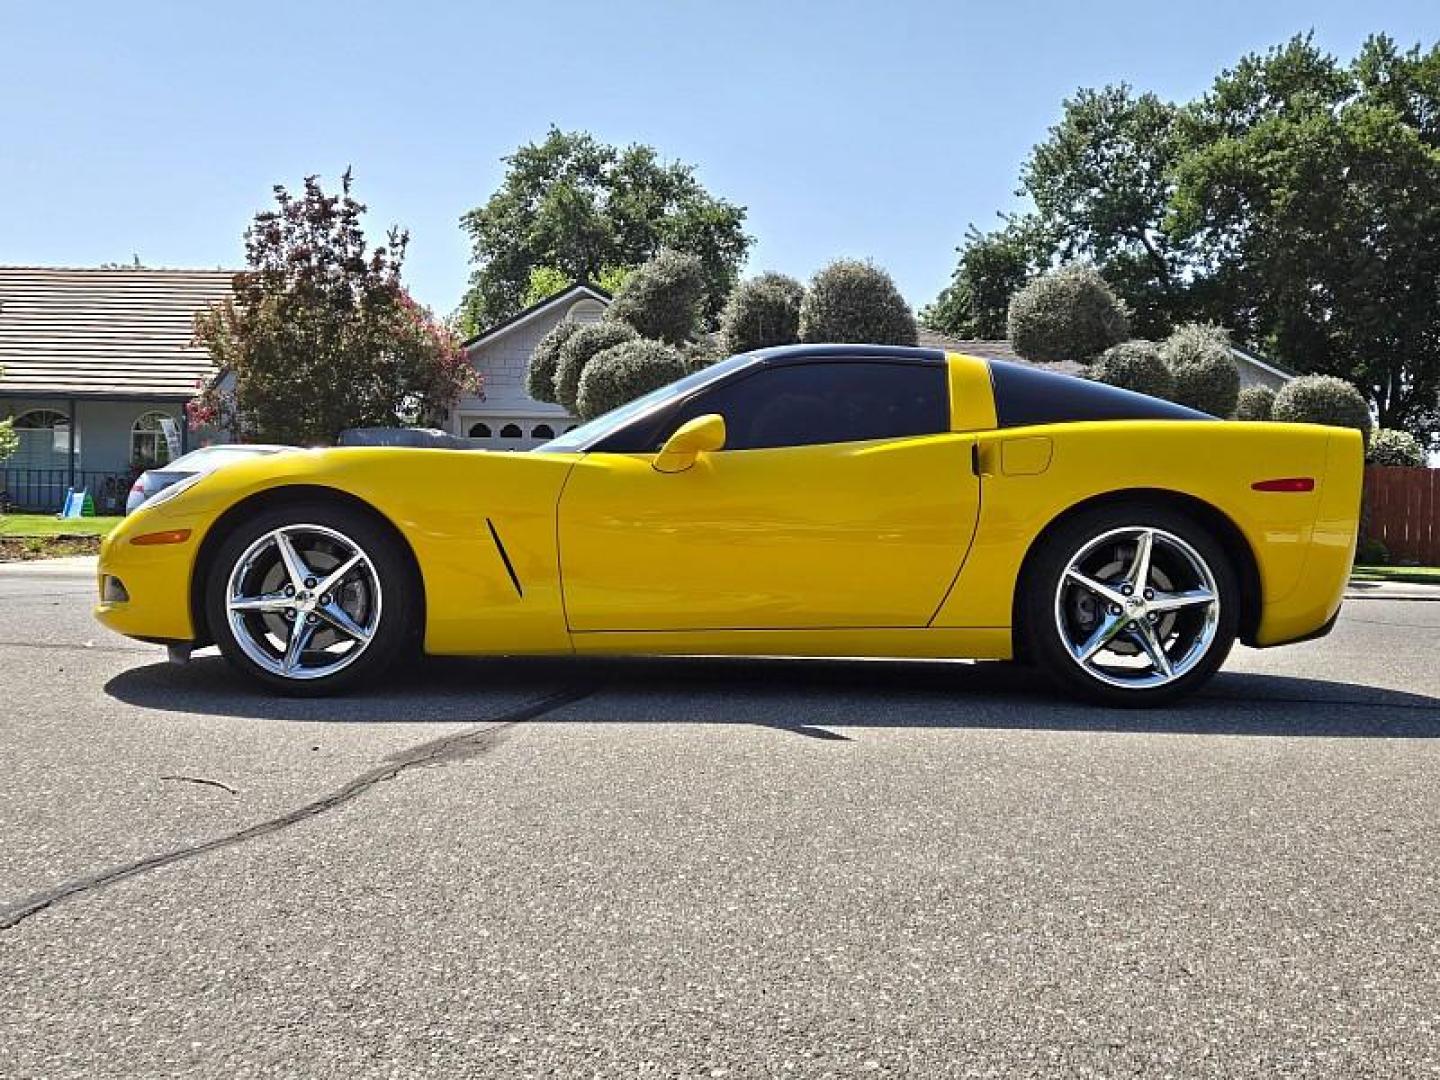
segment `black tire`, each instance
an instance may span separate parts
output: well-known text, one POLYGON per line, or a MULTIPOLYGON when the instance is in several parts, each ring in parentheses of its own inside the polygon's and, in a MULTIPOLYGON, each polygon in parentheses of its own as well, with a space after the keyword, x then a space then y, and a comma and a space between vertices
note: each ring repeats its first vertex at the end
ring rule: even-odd
MULTIPOLYGON (((1166 704, 1194 691, 1211 678, 1225 660, 1238 633, 1240 600, 1237 573, 1219 540, 1192 517, 1166 504, 1139 502, 1101 506, 1062 521, 1043 534, 1028 561, 1017 606, 1024 653, 1067 693, 1088 701, 1111 706, 1144 707, 1166 704), (1134 684, 1126 684, 1129 668, 1098 663, 1091 665, 1076 658, 1086 642, 1077 641, 1074 652, 1066 634, 1078 639, 1108 617, 1113 625, 1131 618, 1131 611, 1096 594, 1090 602, 1092 623, 1084 623, 1084 594, 1090 592, 1067 575, 1072 562, 1094 544, 1091 559, 1121 561, 1126 557, 1125 536, 1129 530, 1154 531, 1153 545, 1176 578, 1197 569, 1190 556, 1197 557, 1212 577, 1219 610, 1213 613, 1208 603, 1180 611, 1145 613, 1115 635, 1116 648, 1132 648, 1135 661, 1150 668, 1148 676, 1137 671, 1134 684), (1157 661, 1146 657, 1142 619, 1149 620, 1154 614, 1155 628, 1172 634, 1168 647, 1161 632, 1152 639, 1166 655, 1157 661), (1172 662, 1169 649, 1181 650, 1188 633, 1194 639, 1173 676, 1166 676, 1158 664, 1172 662), (1142 679, 1167 680, 1145 686, 1142 679), (1063 577, 1067 594, 1061 597, 1063 577)), ((1125 586, 1113 577, 1100 582, 1115 591, 1125 586)), ((1157 562, 1153 573, 1162 574, 1166 568, 1157 562)), ((1135 545, 1127 550, 1134 559, 1135 545)))
MULTIPOLYGON (((224 538, 208 571, 204 599, 207 622, 216 644, 231 666, 271 690, 287 695, 312 697, 343 693, 374 680, 404 655, 415 650, 419 637, 420 589, 412 565, 392 531, 367 513, 342 504, 281 505, 262 511, 243 522, 224 538), (248 653, 231 622, 227 599, 232 572, 255 544, 278 529, 317 526, 351 542, 366 558, 374 575, 366 573, 363 585, 375 606, 373 631, 355 656, 332 672, 304 678, 287 676, 268 669, 248 653)), ((261 640, 266 624, 254 624, 248 615, 240 621, 252 649, 264 649, 261 640)), ((335 641, 345 642, 346 637, 316 614, 317 633, 328 632, 335 641)), ((323 546, 326 537, 298 531, 296 545, 310 541, 323 546)), ((306 655, 325 657, 317 650, 306 655)), ((278 550, 271 561, 279 561, 278 550)))

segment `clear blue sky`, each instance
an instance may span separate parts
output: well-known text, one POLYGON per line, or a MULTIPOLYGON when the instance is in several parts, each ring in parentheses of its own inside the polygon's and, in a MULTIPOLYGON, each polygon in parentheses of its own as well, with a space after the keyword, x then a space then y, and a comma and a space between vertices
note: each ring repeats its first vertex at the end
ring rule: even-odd
POLYGON ((277 181, 296 187, 307 172, 333 179, 351 164, 374 231, 398 222, 413 235, 407 276, 417 297, 444 314, 455 306, 466 282, 468 247, 456 219, 495 190, 505 154, 555 124, 617 143, 644 142, 696 166, 709 189, 749 208, 748 229, 757 239, 748 268, 807 276, 832 256, 868 257, 889 269, 913 304, 925 304, 946 283, 968 222, 989 225, 997 210, 1014 208, 1017 166, 1076 87, 1122 80, 1176 98, 1191 97, 1240 56, 1313 28, 1322 46, 1348 57, 1369 32, 1388 31, 1404 45, 1432 42, 1440 27, 1436 0, 1210 0, 1204 4, 903 1, 822 3, 679 0, 527 3, 245 3, 0 0, 0 263, 86 265, 139 259, 154 266, 239 266, 242 231, 277 181))

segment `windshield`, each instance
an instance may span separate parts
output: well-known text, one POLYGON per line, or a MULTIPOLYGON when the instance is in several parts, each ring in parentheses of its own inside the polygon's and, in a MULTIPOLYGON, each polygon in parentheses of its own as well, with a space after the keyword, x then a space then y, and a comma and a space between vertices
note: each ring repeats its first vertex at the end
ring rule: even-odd
POLYGON ((742 354, 721 361, 695 372, 585 423, 535 448, 532 452, 578 452, 634 420, 674 400, 756 361, 754 355, 742 354))

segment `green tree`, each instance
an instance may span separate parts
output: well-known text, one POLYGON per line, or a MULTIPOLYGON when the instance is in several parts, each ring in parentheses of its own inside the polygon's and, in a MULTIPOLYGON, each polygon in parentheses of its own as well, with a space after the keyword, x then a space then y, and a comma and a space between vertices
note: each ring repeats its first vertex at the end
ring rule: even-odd
POLYGON ((1400 53, 1389 38, 1372 37, 1349 66, 1323 53, 1305 36, 1261 56, 1248 56, 1216 80, 1211 92, 1186 110, 1182 127, 1185 153, 1176 170, 1177 186, 1170 219, 1177 234, 1203 243, 1207 258, 1204 303, 1224 311, 1227 324, 1292 366, 1345 378, 1372 402, 1383 426, 1405 427, 1431 406, 1440 382, 1440 199, 1440 47, 1400 53))
POLYGON ((1009 338, 1019 355, 1035 362, 1069 362, 1088 363, 1107 349, 1128 339, 1130 329, 1126 309, 1096 270, 1090 266, 1070 265, 1041 275, 1016 293, 1010 304, 1007 321, 1009 338))
POLYGON ((972 226, 959 250, 960 258, 950 284, 935 301, 920 311, 920 323, 926 327, 962 338, 986 340, 1001 339, 1006 336, 1009 305, 1013 295, 1031 280, 1048 261, 1049 254, 1039 234, 1035 217, 1011 219, 1001 228, 983 234, 972 226))
POLYGON ((563 291, 571 284, 564 272, 549 266, 537 266, 531 268, 527 287, 521 302, 522 309, 527 308, 563 291))
POLYGON ((666 249, 658 253, 629 274, 606 311, 604 318, 629 324, 640 336, 679 345, 691 338, 698 329, 706 286, 702 262, 695 256, 666 249))
MULTIPOLYGON (((1440 45, 1402 50, 1389 37, 1375 36, 1347 63, 1325 53, 1300 36, 1268 52, 1245 56, 1195 101, 1175 104, 1122 86, 1080 90, 1064 103, 1062 117, 1025 160, 1019 194, 1029 202, 1027 234, 1037 246, 1024 259, 1033 268, 1079 261, 1094 264, 1130 309, 1135 332, 1158 339, 1183 322, 1212 321, 1298 371, 1334 374, 1352 383, 1371 402, 1382 423, 1431 439, 1440 425, 1440 202, 1432 194, 1440 188, 1440 45)), ((976 305, 968 296, 1016 291, 1016 263, 971 259, 966 247, 951 286, 926 313, 931 325, 958 332, 976 305)))
POLYGON ((707 286, 702 311, 707 321, 716 318, 753 240, 743 232, 745 209, 710 194, 696 179, 692 165, 663 161, 654 149, 636 144, 619 150, 580 132, 563 132, 552 128, 541 142, 524 145, 506 159, 507 171, 498 192, 460 219, 472 245, 473 272, 457 318, 466 334, 520 311, 535 267, 552 267, 568 280, 604 282, 606 268, 634 268, 666 247, 699 257, 707 286))
POLYGON ((229 428, 238 438, 305 445, 331 442, 344 427, 434 422, 462 392, 475 386, 476 378, 454 335, 408 295, 400 278, 408 236, 392 229, 383 243, 369 248, 361 225, 365 207, 352 197, 351 173, 344 173, 340 195, 326 195, 315 176, 305 179, 303 195, 293 196, 281 185, 274 189, 277 208, 259 213, 245 235, 248 268, 235 276, 233 298, 196 315, 196 337, 231 380, 213 382, 189 405, 191 423, 229 428), (233 390, 221 388, 233 379, 233 390))
POLYGON ((915 317, 889 274, 868 262, 839 259, 815 273, 801 304, 799 315, 800 341, 914 345, 919 335, 915 317))
POLYGON ((1178 248, 1165 225, 1176 155, 1175 135, 1177 108, 1150 93, 1136 94, 1124 84, 1096 89, 1082 89, 1063 103, 1061 120, 1033 150, 1021 168, 1021 186, 1036 206, 1034 234, 1050 241, 1052 258, 1062 263, 1081 261, 1095 265, 1128 307, 1133 328, 1145 337, 1162 337, 1176 319, 1176 279, 1185 267, 1185 250, 1178 248))
POLYGON ((772 346, 791 344, 799 342, 799 314, 805 291, 803 285, 796 279, 780 273, 767 273, 741 282, 731 294, 722 313, 720 322, 723 351, 732 355, 772 346))

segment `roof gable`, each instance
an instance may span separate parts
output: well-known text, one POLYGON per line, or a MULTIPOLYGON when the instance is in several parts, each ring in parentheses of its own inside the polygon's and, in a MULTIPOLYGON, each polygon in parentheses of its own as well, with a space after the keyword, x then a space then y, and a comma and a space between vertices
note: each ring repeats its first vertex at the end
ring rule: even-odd
POLYGON ((194 343, 194 314, 232 294, 233 270, 75 269, 0 266, 0 396, 103 396, 188 398, 214 371, 208 352, 194 343))
POLYGON ((607 305, 612 301, 611 295, 600 287, 587 282, 577 282, 560 291, 533 304, 512 316, 490 327, 462 343, 462 349, 467 350, 487 344, 526 323, 542 315, 556 306, 589 297, 607 305))

